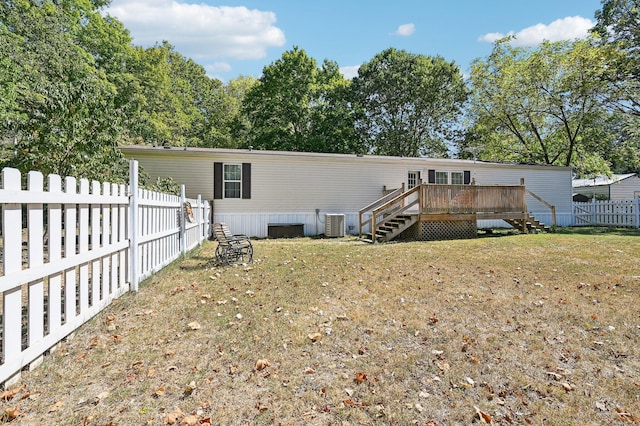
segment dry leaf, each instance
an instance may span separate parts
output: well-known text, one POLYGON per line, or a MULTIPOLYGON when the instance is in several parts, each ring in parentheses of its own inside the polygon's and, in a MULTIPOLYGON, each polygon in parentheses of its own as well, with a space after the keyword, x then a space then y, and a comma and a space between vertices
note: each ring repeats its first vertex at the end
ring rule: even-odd
POLYGON ((201 326, 197 321, 193 321, 188 324, 189 329, 194 330, 198 330, 202 327, 201 326))
POLYGON ((255 367, 256 371, 261 371, 270 366, 269 361, 268 361, 265 359, 260 359, 256 361, 256 363, 255 367))
POLYGON ((322 334, 317 332, 315 333, 310 333, 308 336, 309 339, 313 342, 314 342, 322 338, 322 334))
POLYGON ((14 407, 9 407, 4 409, 3 415, 0 419, 4 421, 9 422, 15 419, 21 415, 23 413, 19 412, 19 411, 18 407, 12 408, 14 407))
POLYGON ((109 396, 109 392, 107 391, 103 391, 105 392, 102 392, 94 398, 94 402, 93 400, 94 405, 96 405, 101 401, 108 397, 109 396))
POLYGON ((570 384, 566 382, 564 382, 560 384, 564 390, 568 392, 573 390, 576 388, 570 384))
POLYGON ((173 425, 175 424, 182 419, 185 415, 180 408, 176 408, 166 416, 164 422, 165 425, 173 425))
POLYGON ((492 421, 492 419, 490 415, 482 411, 477 407, 474 406, 474 408, 481 422, 485 424, 490 424, 492 421))
POLYGON ((617 415, 618 420, 629 423, 637 423, 639 422, 637 418, 629 412, 628 412, 618 405, 616 405, 616 409, 617 415))
POLYGON ((155 398, 157 398, 165 395, 165 388, 161 386, 154 391, 152 395, 155 398))
POLYGON ((0 393, 0 400, 7 401, 11 399, 20 392, 26 388, 26 385, 23 385, 10 390, 6 390, 0 393))
POLYGON ((356 372, 355 376, 355 380, 357 383, 361 383, 367 380, 367 374, 362 372, 356 372))
POLYGON ((64 401, 61 400, 49 407, 48 412, 50 413, 58 411, 63 405, 64 407, 64 401))
POLYGON ((190 396, 196 388, 196 384, 195 381, 191 381, 185 388, 183 391, 183 395, 186 396, 190 396))
POLYGON ((314 374, 315 372, 316 371, 312 368, 306 368, 305 370, 305 374, 314 374))
POLYGON ((194 415, 190 415, 183 418, 180 423, 180 426, 195 426, 199 424, 199 418, 194 415))

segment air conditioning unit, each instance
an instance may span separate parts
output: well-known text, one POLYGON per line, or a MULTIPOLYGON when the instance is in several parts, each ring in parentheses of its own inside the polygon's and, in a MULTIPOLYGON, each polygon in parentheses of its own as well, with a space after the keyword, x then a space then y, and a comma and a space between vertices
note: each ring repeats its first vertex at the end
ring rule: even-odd
POLYGON ((344 237, 345 233, 345 214, 325 214, 325 237, 344 237))

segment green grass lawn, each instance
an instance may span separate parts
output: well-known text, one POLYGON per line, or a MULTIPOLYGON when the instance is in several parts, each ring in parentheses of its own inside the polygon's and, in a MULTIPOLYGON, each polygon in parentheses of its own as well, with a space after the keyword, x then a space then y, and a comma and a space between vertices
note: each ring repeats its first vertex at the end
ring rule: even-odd
POLYGON ((22 381, 2 404, 18 416, 11 424, 109 425, 218 424, 398 424, 440 425, 476 423, 554 425, 620 424, 637 422, 640 415, 640 235, 639 231, 577 228, 552 233, 450 241, 398 243, 368 245, 353 238, 272 240, 254 241, 254 264, 219 269, 211 263, 216 244, 211 242, 142 283, 139 293, 126 295, 67 340, 34 371, 23 373, 22 381))

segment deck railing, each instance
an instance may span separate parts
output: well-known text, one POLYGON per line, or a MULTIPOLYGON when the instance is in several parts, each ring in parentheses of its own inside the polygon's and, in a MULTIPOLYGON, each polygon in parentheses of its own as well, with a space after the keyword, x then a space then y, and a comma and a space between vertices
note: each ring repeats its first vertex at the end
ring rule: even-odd
POLYGON ((527 211, 524 186, 492 186, 421 184, 420 208, 421 214, 495 214, 500 213, 523 212, 527 211))

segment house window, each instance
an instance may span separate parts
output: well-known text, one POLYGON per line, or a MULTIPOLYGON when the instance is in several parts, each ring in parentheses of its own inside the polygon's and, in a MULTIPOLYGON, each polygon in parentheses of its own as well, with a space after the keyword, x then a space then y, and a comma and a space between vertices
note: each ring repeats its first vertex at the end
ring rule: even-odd
POLYGON ((463 172, 451 172, 451 183, 456 185, 460 185, 464 184, 464 176, 463 172))
POLYGON ((242 174, 242 168, 240 164, 224 164, 224 198, 241 198, 242 174))
POLYGON ((436 171, 435 176, 435 183, 438 184, 448 184, 448 174, 449 173, 445 172, 436 171))
POLYGON ((428 169, 428 184, 448 184, 450 180, 451 184, 460 184, 467 185, 471 184, 471 171, 453 172, 441 171, 437 171, 434 169, 428 169))
POLYGON ((251 163, 233 164, 224 164, 221 162, 214 162, 214 199, 232 198, 239 199, 251 199, 251 163))
POLYGON ((409 171, 408 174, 408 182, 407 180, 408 185, 408 189, 411 189, 415 187, 420 184, 420 172, 418 171, 409 171))

